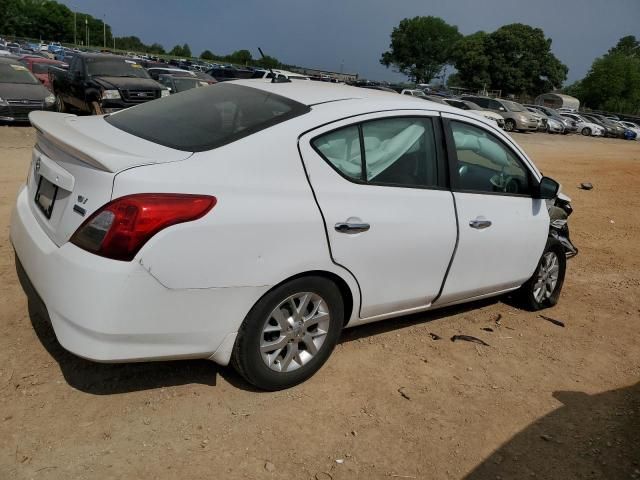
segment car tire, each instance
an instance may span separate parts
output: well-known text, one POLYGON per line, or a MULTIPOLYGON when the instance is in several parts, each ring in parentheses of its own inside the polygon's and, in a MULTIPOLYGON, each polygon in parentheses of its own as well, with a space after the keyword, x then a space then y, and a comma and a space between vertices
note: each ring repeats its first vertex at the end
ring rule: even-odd
POLYGON ((518 292, 522 306, 528 310, 535 311, 555 306, 558 301, 564 281, 566 270, 566 256, 564 248, 557 240, 550 237, 534 273, 530 279, 521 286, 518 292))
POLYGON ((288 388, 303 382, 319 370, 329 357, 339 339, 344 322, 344 303, 338 287, 327 278, 316 276, 298 278, 278 286, 263 296, 249 312, 238 333, 231 359, 232 365, 247 382, 261 389, 272 391, 288 388))
POLYGON ((584 136, 591 136, 591 129, 589 127, 585 127, 581 130, 581 134, 584 136))
POLYGON ((56 96, 55 108, 58 113, 66 113, 67 109, 66 105, 60 96, 56 96))
POLYGON ((510 132, 511 132, 515 131, 516 127, 516 126, 515 122, 511 119, 507 119, 506 121, 505 119, 505 131, 510 132))
POLYGON ((92 101, 90 104, 90 109, 91 115, 102 115, 103 111, 101 106, 98 101, 92 101))

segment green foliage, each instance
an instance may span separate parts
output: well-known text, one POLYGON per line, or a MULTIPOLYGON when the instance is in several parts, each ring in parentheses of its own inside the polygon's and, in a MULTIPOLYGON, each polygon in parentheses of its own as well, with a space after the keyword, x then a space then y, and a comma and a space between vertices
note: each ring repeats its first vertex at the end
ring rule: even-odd
POLYGON ((590 70, 584 79, 570 87, 567 92, 576 96, 581 100, 582 104, 590 108, 621 113, 634 114, 640 113, 640 51, 639 46, 634 37, 624 37, 618 44, 605 55, 595 60, 590 70))
POLYGON ((216 57, 209 49, 205 50, 201 53, 200 58, 204 60, 214 60, 217 58, 216 57))
POLYGON ((536 95, 559 88, 566 79, 568 68, 558 60, 551 51, 551 39, 546 38, 541 29, 522 24, 506 25, 491 33, 479 32, 468 36, 456 44, 452 53, 453 64, 458 71, 460 83, 468 88, 500 90, 505 94, 523 94, 536 95))
POLYGON ((188 58, 191 58, 192 56, 191 50, 188 44, 186 42, 182 47, 182 55, 188 58))
POLYGON ((261 67, 266 69, 273 68, 277 68, 282 66, 281 62, 277 59, 274 57, 267 55, 264 56, 264 57, 252 63, 256 64, 261 67))
POLYGON ((392 30, 389 50, 382 54, 380 63, 388 67, 393 66, 399 71, 419 83, 427 83, 439 74, 450 59, 452 48, 462 36, 458 31, 457 27, 448 24, 440 18, 431 16, 404 19, 392 30))
POLYGON ((252 62, 252 56, 249 50, 241 50, 235 51, 225 59, 230 62, 243 65, 247 65, 250 62, 252 62))

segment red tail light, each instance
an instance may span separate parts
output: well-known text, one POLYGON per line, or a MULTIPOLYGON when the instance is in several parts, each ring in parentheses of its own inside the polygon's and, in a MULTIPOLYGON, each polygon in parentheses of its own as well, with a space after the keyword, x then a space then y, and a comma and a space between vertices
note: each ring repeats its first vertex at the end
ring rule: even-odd
POLYGON ((148 240, 160 231, 170 226, 199 219, 207 213, 215 206, 217 200, 214 196, 178 194, 146 193, 126 196, 116 199, 105 205, 89 217, 71 237, 70 242, 81 248, 101 256, 117 260, 130 261, 148 240))

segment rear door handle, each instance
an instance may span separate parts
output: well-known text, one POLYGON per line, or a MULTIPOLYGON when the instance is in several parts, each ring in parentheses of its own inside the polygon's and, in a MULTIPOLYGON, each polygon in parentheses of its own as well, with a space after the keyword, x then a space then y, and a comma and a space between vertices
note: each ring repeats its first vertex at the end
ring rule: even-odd
POLYGON ((482 217, 479 217, 475 219, 470 221, 469 224, 470 227, 476 229, 485 229, 491 226, 492 222, 482 217))
POLYGON ((370 225, 366 223, 354 223, 342 222, 340 223, 336 223, 334 227, 336 231, 340 233, 353 234, 365 232, 370 229, 370 225))

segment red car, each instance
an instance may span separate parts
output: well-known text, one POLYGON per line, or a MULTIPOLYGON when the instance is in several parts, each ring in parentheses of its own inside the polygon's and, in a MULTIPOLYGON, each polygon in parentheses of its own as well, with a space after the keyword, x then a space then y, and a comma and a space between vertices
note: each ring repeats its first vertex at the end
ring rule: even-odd
POLYGON ((55 66, 63 68, 68 68, 67 64, 63 62, 41 57, 23 56, 19 61, 25 65, 41 82, 47 89, 51 90, 51 85, 48 74, 50 66, 55 66))

